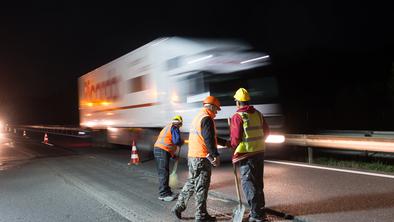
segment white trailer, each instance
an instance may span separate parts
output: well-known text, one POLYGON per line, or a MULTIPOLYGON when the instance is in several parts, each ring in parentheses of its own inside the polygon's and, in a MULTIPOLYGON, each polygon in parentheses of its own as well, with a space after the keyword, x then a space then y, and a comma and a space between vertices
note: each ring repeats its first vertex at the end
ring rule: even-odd
POLYGON ((86 74, 79 78, 79 99, 80 125, 84 127, 107 130, 109 143, 130 145, 131 139, 135 139, 141 148, 151 149, 159 132, 171 119, 175 115, 181 115, 185 121, 181 130, 187 137, 192 119, 202 106, 201 102, 206 96, 211 95, 218 97, 222 104, 222 110, 218 114, 215 120, 221 136, 228 137, 227 119, 237 110, 232 96, 239 87, 247 88, 251 95, 253 105, 264 114, 271 128, 279 133, 283 126, 283 117, 278 100, 278 90, 275 77, 271 75, 264 67, 268 67, 270 59, 268 54, 252 51, 252 47, 244 42, 232 40, 195 39, 191 38, 169 37, 158 39, 147 44, 86 74))

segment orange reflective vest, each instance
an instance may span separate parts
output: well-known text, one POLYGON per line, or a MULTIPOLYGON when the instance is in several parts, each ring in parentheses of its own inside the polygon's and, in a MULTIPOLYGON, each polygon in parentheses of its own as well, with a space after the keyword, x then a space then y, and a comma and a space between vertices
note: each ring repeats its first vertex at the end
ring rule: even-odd
POLYGON ((168 124, 167 126, 162 129, 155 144, 154 143, 154 147, 157 147, 162 149, 170 153, 172 157, 173 157, 176 150, 176 145, 172 143, 172 137, 171 130, 172 124, 168 124))
MULTIPOLYGON (((202 136, 201 122, 203 118, 207 117, 212 118, 207 109, 203 108, 204 109, 201 109, 197 116, 193 119, 189 135, 189 142, 188 157, 201 157, 205 158, 208 154, 208 150, 203 137, 202 136)), ((213 121, 215 132, 216 136, 216 129, 214 121, 213 121)), ((217 142, 215 135, 215 146, 216 146, 217 142)))

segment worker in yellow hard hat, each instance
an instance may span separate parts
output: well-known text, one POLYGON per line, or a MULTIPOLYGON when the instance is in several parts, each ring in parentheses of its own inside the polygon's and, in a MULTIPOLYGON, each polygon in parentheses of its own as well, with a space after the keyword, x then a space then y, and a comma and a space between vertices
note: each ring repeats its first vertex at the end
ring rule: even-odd
POLYGON ((251 99, 247 90, 243 88, 239 88, 235 93, 234 97, 237 108, 236 112, 231 119, 230 135, 231 141, 231 147, 235 149, 232 160, 234 165, 235 164, 239 163, 242 185, 244 193, 250 208, 250 213, 249 222, 253 222, 268 221, 265 212, 261 209, 265 207, 265 201, 263 189, 264 152, 265 150, 265 139, 269 133, 269 128, 262 114, 252 106, 250 104, 251 99))
POLYGON ((250 101, 250 97, 248 92, 247 90, 243 88, 239 88, 236 92, 234 96, 235 100, 237 101, 244 102, 248 102, 250 101))
POLYGON ((177 115, 178 116, 173 117, 170 123, 162 129, 154 146, 154 155, 156 162, 159 180, 159 200, 166 201, 173 201, 178 196, 172 192, 169 183, 169 166, 170 158, 177 158, 176 153, 177 147, 181 146, 183 143, 180 133, 180 128, 183 124, 183 120, 181 116, 177 115))

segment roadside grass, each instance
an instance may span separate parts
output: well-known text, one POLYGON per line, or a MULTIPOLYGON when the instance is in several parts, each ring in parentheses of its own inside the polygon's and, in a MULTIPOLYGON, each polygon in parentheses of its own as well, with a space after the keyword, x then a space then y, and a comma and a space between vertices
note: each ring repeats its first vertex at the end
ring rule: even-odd
POLYGON ((383 172, 394 173, 394 165, 389 163, 385 163, 385 162, 378 160, 374 161, 368 160, 370 161, 352 160, 339 160, 334 158, 324 157, 319 157, 321 158, 317 158, 312 161, 316 164, 318 164, 336 167, 347 168, 361 169, 373 171, 383 172))

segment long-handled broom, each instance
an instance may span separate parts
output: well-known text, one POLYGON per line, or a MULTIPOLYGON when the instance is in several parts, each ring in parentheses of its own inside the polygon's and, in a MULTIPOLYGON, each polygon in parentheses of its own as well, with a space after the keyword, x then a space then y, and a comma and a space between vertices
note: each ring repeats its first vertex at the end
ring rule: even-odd
POLYGON ((175 189, 176 187, 177 189, 178 183, 177 166, 178 166, 180 151, 181 147, 179 146, 177 147, 178 151, 177 158, 174 164, 173 169, 169 177, 169 185, 170 187, 175 189))

